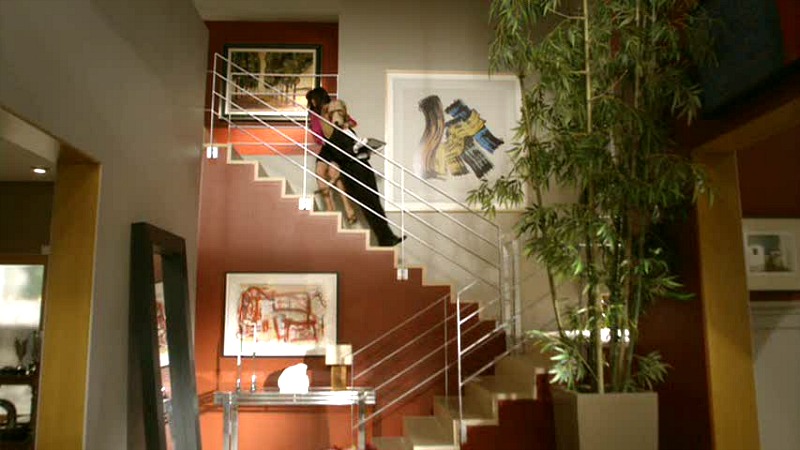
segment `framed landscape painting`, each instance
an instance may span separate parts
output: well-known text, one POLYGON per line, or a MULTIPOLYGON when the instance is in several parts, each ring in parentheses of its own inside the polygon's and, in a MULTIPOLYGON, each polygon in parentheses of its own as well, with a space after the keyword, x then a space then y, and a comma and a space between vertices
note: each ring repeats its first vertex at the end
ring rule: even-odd
POLYGON ((752 291, 767 290, 800 290, 800 272, 798 268, 798 253, 800 249, 800 219, 742 219, 748 290, 752 291))
POLYGON ((321 356, 325 355, 326 346, 336 344, 337 296, 337 273, 228 273, 226 279, 225 314, 223 356, 265 356, 286 357, 321 356))
POLYGON ((517 77, 506 75, 488 75, 484 73, 430 73, 388 72, 387 77, 386 156, 408 168, 411 173, 405 173, 387 161, 385 168, 386 177, 397 185, 386 184, 385 190, 387 198, 386 209, 395 211, 404 206, 409 209, 422 211, 436 208, 458 211, 465 202, 469 191, 479 186, 482 179, 494 181, 509 170, 511 163, 508 153, 520 115, 521 95, 517 77), (399 185, 417 194, 420 198, 402 194, 399 185))
POLYGON ((304 118, 306 114, 306 103, 305 94, 309 90, 320 85, 321 55, 321 47, 313 45, 227 45, 225 49, 225 56, 229 62, 226 69, 226 82, 224 109, 223 113, 232 118, 250 120, 289 120, 293 118, 304 118))

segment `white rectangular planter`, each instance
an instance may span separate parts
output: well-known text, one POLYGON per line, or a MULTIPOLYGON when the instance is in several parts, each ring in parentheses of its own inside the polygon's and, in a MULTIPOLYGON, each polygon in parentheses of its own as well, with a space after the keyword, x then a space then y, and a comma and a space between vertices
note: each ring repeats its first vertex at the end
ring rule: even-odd
POLYGON ((570 392, 555 388, 553 392, 554 415, 557 446, 558 450, 658 450, 658 407, 657 394, 653 392, 632 393, 590 394, 570 392))

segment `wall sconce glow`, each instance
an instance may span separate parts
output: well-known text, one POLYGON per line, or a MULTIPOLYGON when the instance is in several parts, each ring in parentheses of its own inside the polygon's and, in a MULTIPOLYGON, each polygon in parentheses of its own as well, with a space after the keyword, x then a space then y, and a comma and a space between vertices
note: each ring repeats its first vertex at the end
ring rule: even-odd
POLYGON ((42 175, 46 174, 48 171, 49 170, 45 167, 38 166, 36 167, 32 167, 32 170, 35 174, 42 175))
POLYGON ((206 147, 206 153, 207 159, 218 159, 219 155, 219 148, 216 146, 210 146, 206 147))

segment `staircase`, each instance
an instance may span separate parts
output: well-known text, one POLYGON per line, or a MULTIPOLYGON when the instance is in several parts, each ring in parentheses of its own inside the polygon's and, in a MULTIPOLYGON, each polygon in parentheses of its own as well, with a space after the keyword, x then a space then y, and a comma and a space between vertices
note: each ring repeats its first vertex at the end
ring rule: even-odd
MULTIPOLYGON (((516 429, 522 443, 520 449, 553 448, 551 418, 544 373, 548 363, 533 354, 525 354, 519 325, 522 312, 518 306, 512 242, 501 239, 499 228, 493 223, 487 224, 488 236, 446 212, 436 211, 436 216, 460 229, 456 236, 447 235, 413 212, 402 210, 399 220, 389 222, 408 237, 407 241, 393 248, 371 246, 369 229, 344 227, 341 212, 313 211, 311 196, 316 177, 308 153, 307 136, 302 143, 296 135, 254 116, 248 118, 255 122, 243 127, 220 112, 219 102, 231 100, 214 85, 210 130, 215 130, 215 120, 229 128, 224 138, 229 140, 237 132, 253 145, 260 146, 282 158, 284 166, 301 173, 302 183, 291 184, 283 177, 269 173, 256 161, 238 156, 235 143, 221 141, 210 136, 209 143, 224 146, 227 165, 252 171, 252 178, 243 176, 237 183, 269 184, 269 191, 278 190, 282 212, 271 217, 300 214, 329 226, 331 239, 362 242, 364 250, 385 261, 369 268, 386 267, 394 278, 383 282, 406 284, 411 292, 427 292, 410 302, 407 295, 397 315, 397 325, 379 333, 370 331, 367 342, 357 333, 344 339, 354 347, 353 385, 377 387, 379 405, 368 417, 352 424, 353 429, 368 422, 381 431, 374 441, 379 449, 477 449, 495 448, 497 435, 516 429), (469 281, 449 286, 428 282, 426 269, 409 264, 406 246, 412 243, 424 250, 436 253, 469 281), (280 145, 294 145, 302 149, 303 158, 287 158, 282 150, 261 138, 258 129, 267 129, 284 141, 280 145), (429 417, 419 407, 408 409, 409 400, 430 397, 429 417), (441 252, 439 242, 450 241, 458 251, 454 255, 441 252), (535 423, 520 427, 514 416, 539 418, 535 423), (438 235, 434 241, 425 236, 431 232, 438 235)), ((214 80, 231 83, 216 67, 234 63, 219 55, 215 55, 214 80)), ((306 124, 290 119, 295 126, 302 127, 306 124)), ((261 195, 254 202, 270 201, 261 195)), ((269 218, 250 217, 259 223, 269 218)), ((300 251, 313 252, 313 245, 300 251)))
POLYGON ((502 449, 554 449, 552 416, 546 372, 547 361, 533 354, 508 356, 497 362, 494 376, 481 376, 467 384, 463 398, 463 420, 459 408, 459 397, 438 396, 434 399, 433 416, 408 416, 404 418, 404 433, 402 437, 375 438, 374 443, 379 450, 433 450, 486 449, 498 448, 499 442, 503 442, 502 449))

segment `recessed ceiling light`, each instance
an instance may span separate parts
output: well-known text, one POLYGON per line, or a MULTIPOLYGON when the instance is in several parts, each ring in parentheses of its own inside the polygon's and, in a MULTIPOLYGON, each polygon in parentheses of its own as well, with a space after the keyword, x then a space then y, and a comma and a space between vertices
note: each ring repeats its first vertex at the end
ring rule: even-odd
POLYGON ((48 171, 49 170, 45 167, 34 167, 33 166, 32 171, 36 174, 42 175, 47 173, 48 171))

